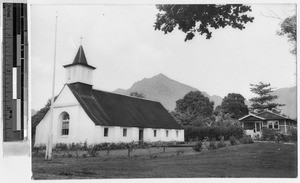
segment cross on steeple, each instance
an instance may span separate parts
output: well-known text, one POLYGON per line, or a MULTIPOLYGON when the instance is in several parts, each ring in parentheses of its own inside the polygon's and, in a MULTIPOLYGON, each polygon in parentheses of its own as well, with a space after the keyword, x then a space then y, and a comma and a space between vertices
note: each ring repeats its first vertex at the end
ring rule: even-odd
POLYGON ((80 45, 82 45, 82 41, 83 37, 81 35, 80 40, 80 45))

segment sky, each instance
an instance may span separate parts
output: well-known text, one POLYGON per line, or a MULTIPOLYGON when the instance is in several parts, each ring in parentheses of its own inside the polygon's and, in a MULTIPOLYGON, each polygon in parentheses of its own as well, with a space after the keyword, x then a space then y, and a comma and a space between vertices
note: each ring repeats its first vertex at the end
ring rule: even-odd
POLYGON ((262 82, 270 83, 275 88, 291 87, 296 85, 296 57, 289 52, 292 46, 285 37, 276 34, 279 29, 280 19, 267 17, 273 13, 283 19, 295 13, 295 5, 289 4, 250 4, 252 8, 250 15, 255 18, 253 23, 246 24, 246 29, 240 30, 228 27, 224 29, 213 30, 212 38, 208 40, 204 36, 196 35, 192 41, 184 42, 185 34, 177 29, 168 35, 160 31, 155 31, 153 27, 158 11, 154 5, 44 5, 32 4, 31 9, 31 44, 31 105, 33 109, 37 110, 44 106, 51 96, 54 53, 55 16, 58 15, 57 32, 55 94, 59 93, 66 81, 65 70, 62 66, 72 62, 81 43, 80 37, 83 37, 82 43, 88 63, 97 68, 94 72, 94 88, 107 91, 112 91, 118 88, 128 89, 136 82, 145 78, 150 78, 161 73, 172 79, 196 88, 209 94, 223 97, 232 92, 239 93, 248 99, 255 96, 250 91, 250 84, 262 82))

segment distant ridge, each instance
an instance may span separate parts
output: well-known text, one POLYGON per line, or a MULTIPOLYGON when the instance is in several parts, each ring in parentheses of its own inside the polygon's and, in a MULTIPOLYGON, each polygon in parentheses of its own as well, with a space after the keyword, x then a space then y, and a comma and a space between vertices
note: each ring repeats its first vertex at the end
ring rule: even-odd
MULTIPOLYGON (((195 88, 179 82, 169 78, 163 74, 159 74, 150 78, 145 78, 140 81, 135 82, 132 86, 132 87, 126 90, 122 89, 118 89, 112 92, 116 93, 128 95, 132 92, 136 92, 143 93, 148 99, 157 101, 161 102, 164 107, 170 111, 174 110, 176 103, 177 100, 183 98, 185 94, 186 94, 191 91, 199 91, 199 90, 195 88)), ((212 101, 214 101, 215 105, 214 106, 220 105, 222 98, 216 95, 212 96, 209 95, 205 92, 201 91, 201 93, 207 97, 212 101)))
MULTIPOLYGON (((191 91, 200 91, 196 88, 192 87, 174 80, 161 73, 157 75, 150 78, 145 78, 141 80, 136 82, 127 90, 123 89, 117 89, 112 92, 121 94, 128 95, 132 92, 136 92, 143 93, 146 97, 148 99, 161 102, 162 104, 167 110, 172 111, 176 106, 176 100, 183 98, 184 95, 191 91)), ((297 111, 296 90, 296 86, 288 88, 282 88, 275 90, 273 94, 277 95, 278 99, 274 102, 285 104, 282 108, 282 113, 289 116, 290 118, 295 119, 297 116, 297 111)), ((214 102, 214 107, 220 105, 222 101, 222 97, 215 95, 210 96, 210 95, 203 91, 200 92, 214 102)), ((245 99, 245 103, 249 106, 251 105, 250 101, 246 100, 245 99)))
POLYGON ((277 95, 278 97, 279 98, 275 100, 275 102, 283 104, 285 104, 285 106, 281 107, 282 111, 282 113, 288 116, 293 119, 295 119, 297 116, 297 91, 296 86, 292 87, 286 88, 281 88, 274 91, 273 94, 277 95))

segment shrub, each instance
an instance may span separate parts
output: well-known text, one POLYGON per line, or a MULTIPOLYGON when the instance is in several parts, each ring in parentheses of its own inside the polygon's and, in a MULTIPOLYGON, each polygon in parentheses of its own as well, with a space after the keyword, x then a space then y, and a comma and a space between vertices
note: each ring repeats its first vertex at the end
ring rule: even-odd
POLYGON ((242 138, 244 134, 244 131, 242 127, 238 126, 230 126, 226 128, 226 133, 224 135, 225 139, 229 139, 231 135, 232 136, 233 136, 238 139, 242 138))
POLYGON ((267 141, 271 140, 275 140, 275 135, 276 137, 277 133, 275 130, 266 128, 263 128, 262 131, 262 140, 267 140, 267 141))
POLYGON ((138 141, 137 147, 138 145, 139 147, 145 149, 143 148, 147 148, 152 145, 150 144, 152 143, 148 143, 144 141, 138 141))
POLYGON ((197 142, 193 147, 193 151, 194 150, 198 152, 200 152, 202 149, 202 142, 201 141, 197 142))
POLYGON ((297 142, 297 129, 296 128, 292 128, 290 129, 291 137, 290 135, 290 140, 297 142))
POLYGON ((82 143, 76 143, 76 145, 73 141, 73 143, 68 145, 68 149, 70 150, 74 150, 77 151, 82 149, 82 143))
POLYGON ((231 145, 235 145, 236 144, 236 140, 234 136, 230 136, 229 140, 231 145))
POLYGON ((115 143, 110 143, 108 147, 110 148, 108 149, 113 149, 111 150, 117 149, 117 144, 115 143))
POLYGON ((210 149, 217 149, 218 147, 216 143, 215 139, 214 139, 210 141, 209 146, 210 149))
MULTIPOLYGON (((291 138, 291 136, 282 134, 281 139, 282 141, 287 142, 291 141, 292 136, 291 138)), ((297 141, 297 138, 296 139, 297 141)))
POLYGON ((181 148, 181 150, 177 150, 177 156, 181 155, 179 154, 184 154, 184 152, 181 148))
POLYGON ((89 155, 93 157, 97 156, 98 152, 97 151, 97 146, 91 145, 90 145, 87 150, 89 155))
POLYGON ((261 138, 259 134, 257 134, 254 136, 254 140, 259 141, 261 140, 261 138))
POLYGON ((248 135, 244 135, 242 139, 241 137, 239 140, 242 144, 250 144, 254 142, 252 138, 250 138, 252 137, 248 135))
POLYGON ((116 149, 126 149, 126 143, 122 142, 116 144, 116 149))
POLYGON ((87 141, 85 141, 83 145, 83 149, 86 150, 88 149, 87 145, 87 141))
POLYGON ((39 154, 39 150, 40 151, 46 150, 46 145, 37 145, 39 146, 35 146, 34 145, 33 150, 35 153, 35 155, 38 155, 39 154))
POLYGON ((206 138, 220 140, 221 137, 224 136, 224 140, 227 140, 231 137, 229 136, 234 136, 237 138, 242 138, 244 133, 243 128, 238 126, 230 126, 226 127, 222 126, 218 126, 200 127, 190 126, 186 126, 185 129, 185 140, 187 141, 191 141, 194 139, 202 140, 206 138))
POLYGON ((222 136, 218 144, 217 145, 218 148, 226 147, 226 143, 224 141, 224 136, 222 136))
POLYGON ((55 145, 55 149, 60 150, 68 150, 68 144, 62 143, 58 143, 55 145))

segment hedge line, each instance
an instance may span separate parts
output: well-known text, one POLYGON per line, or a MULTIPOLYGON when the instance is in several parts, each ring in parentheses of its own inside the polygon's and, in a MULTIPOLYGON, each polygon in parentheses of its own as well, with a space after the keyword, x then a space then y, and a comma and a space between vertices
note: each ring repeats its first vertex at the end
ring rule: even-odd
POLYGON ((243 137, 244 131, 242 127, 235 126, 223 127, 219 126, 201 127, 190 126, 186 126, 184 127, 185 133, 185 141, 188 141, 196 139, 201 140, 206 139, 204 138, 220 140, 220 139, 223 135, 225 140, 229 140, 230 136, 234 136, 235 138, 239 139, 243 137))

